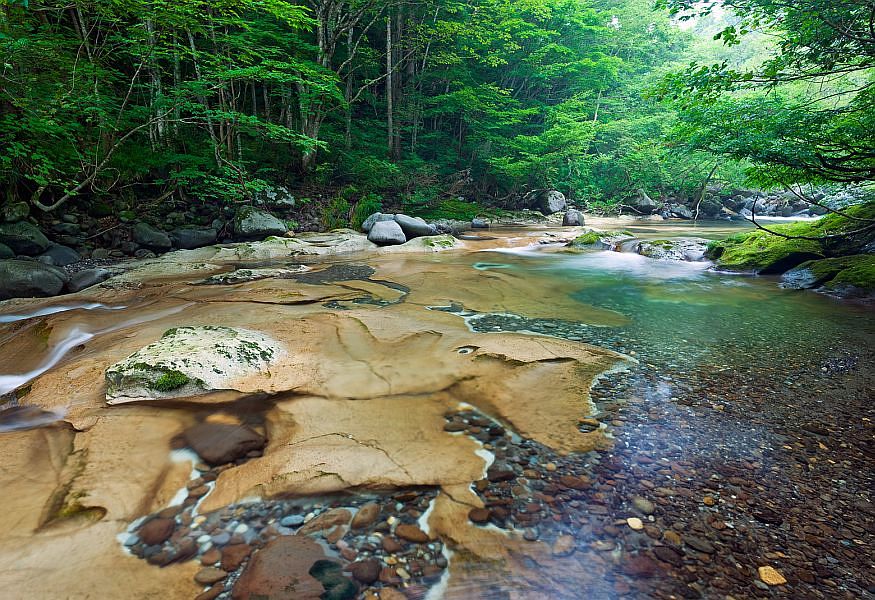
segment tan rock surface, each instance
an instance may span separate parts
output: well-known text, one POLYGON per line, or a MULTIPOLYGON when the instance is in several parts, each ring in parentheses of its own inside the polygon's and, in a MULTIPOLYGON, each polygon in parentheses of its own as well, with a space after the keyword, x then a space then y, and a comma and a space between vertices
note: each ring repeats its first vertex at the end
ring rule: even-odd
MULTIPOLYGON (((474 453, 481 447, 468 437, 444 433, 445 415, 467 402, 522 434, 564 452, 589 449, 604 442, 600 433, 580 434, 576 420, 592 411, 585 398, 594 376, 619 364, 617 355, 578 343, 520 334, 474 334, 458 316, 425 308, 457 302, 469 309, 615 325, 624 322, 620 315, 574 302, 575 282, 563 282, 559 291, 554 280, 518 275, 511 269, 475 270, 472 263, 506 260, 498 255, 452 252, 437 259, 430 254, 354 255, 377 270, 370 280, 311 285, 288 279, 265 280, 232 286, 192 286, 189 282, 232 268, 223 262, 292 255, 304 245, 315 254, 366 250, 359 237, 343 232, 294 241, 269 241, 262 247, 204 249, 170 255, 141 265, 107 286, 67 300, 95 299, 133 307, 123 311, 74 311, 0 327, 0 370, 18 374, 39 366, 39 358, 17 365, 13 356, 42 357, 80 330, 94 335, 35 380, 21 403, 62 411, 71 425, 2 436, 3 449, 9 457, 0 468, 0 484, 13 508, 0 515, 0 524, 8 533, 0 542, 0 588, 39 598, 68 597, 126 597, 133 588, 141 598, 192 598, 199 592, 192 578, 199 567, 198 560, 160 570, 125 554, 115 537, 135 518, 161 510, 187 481, 190 465, 169 462, 170 439, 195 421, 195 412, 232 409, 237 395, 216 395, 107 408, 102 374, 107 367, 158 339, 166 329, 182 325, 228 325, 269 333, 287 352, 266 377, 239 381, 238 390, 261 397, 268 443, 263 456, 221 473, 215 491, 205 498, 203 513, 251 496, 304 495, 360 488, 375 489, 432 484, 442 489, 430 521, 431 531, 459 549, 457 560, 464 564, 466 553, 491 558, 537 583, 539 576, 524 570, 525 556, 549 556, 550 547, 516 542, 495 531, 470 525, 466 514, 480 503, 468 485, 483 476, 484 459, 474 453), (383 307, 353 303, 363 297, 396 304, 383 307), (408 287, 410 294, 383 284, 382 280, 408 287), (323 305, 336 302, 352 310, 340 311, 323 305)), ((460 597, 468 576, 454 570, 449 597, 460 597)), ((535 241, 530 238, 465 243, 470 247, 510 245, 535 241)), ((17 311, 50 305, 58 300, 15 304, 17 311)))

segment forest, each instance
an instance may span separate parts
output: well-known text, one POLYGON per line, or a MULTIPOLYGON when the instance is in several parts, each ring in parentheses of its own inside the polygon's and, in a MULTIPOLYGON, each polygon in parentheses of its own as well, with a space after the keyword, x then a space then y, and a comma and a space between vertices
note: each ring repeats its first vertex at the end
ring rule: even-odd
POLYGON ((603 211, 631 202, 642 193, 659 198, 697 199, 708 187, 778 189, 811 184, 870 184, 875 173, 875 95, 872 76, 875 45, 868 2, 737 0, 719 3, 579 0, 240 0, 92 0, 72 2, 5 0, 0 13, 0 178, 7 206, 24 204, 38 218, 66 206, 89 210, 92 215, 165 213, 178 209, 235 207, 278 185, 288 189, 324 229, 348 224, 387 204, 411 213, 469 217, 485 205, 516 209, 529 190, 558 189, 579 207, 603 211))

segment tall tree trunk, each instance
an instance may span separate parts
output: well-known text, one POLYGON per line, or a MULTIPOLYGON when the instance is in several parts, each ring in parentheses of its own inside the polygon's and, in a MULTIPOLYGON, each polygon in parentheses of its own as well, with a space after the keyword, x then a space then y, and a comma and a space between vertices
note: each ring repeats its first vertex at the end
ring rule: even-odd
POLYGON ((392 20, 390 15, 386 20, 387 49, 386 54, 386 85, 387 124, 388 144, 388 150, 390 159, 394 159, 395 142, 394 121, 393 82, 393 52, 392 29, 392 20))

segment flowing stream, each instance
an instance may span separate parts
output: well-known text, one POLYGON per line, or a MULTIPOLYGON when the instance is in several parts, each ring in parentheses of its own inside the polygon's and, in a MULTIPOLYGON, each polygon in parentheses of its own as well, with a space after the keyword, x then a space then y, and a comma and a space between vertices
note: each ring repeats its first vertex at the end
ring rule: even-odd
MULTIPOLYGON (((2 469, 6 539, 0 541, 0 586, 14 597, 83 597, 91 587, 104 597, 235 597, 253 581, 246 571, 272 539, 309 535, 345 572, 304 569, 335 597, 423 598, 872 597, 873 498, 872 393, 875 335, 872 308, 811 293, 782 290, 775 279, 715 273, 707 262, 656 261, 627 250, 567 253, 558 230, 505 230, 462 251, 249 262, 222 266, 260 269, 264 277, 221 285, 195 285, 191 271, 161 278, 77 303, 49 302, 0 314, 0 395, 0 446, 9 457, 2 469), (192 325, 240 326, 273 335, 288 347, 293 366, 272 374, 271 387, 242 385, 199 398, 105 406, 103 371, 173 327, 192 325), (233 423, 265 434, 269 446, 222 467, 199 464, 179 433, 201 422, 233 423), (149 517, 170 519, 171 537, 150 546, 141 539, 149 517), (349 527, 336 511, 362 515, 374 504, 379 515, 361 528, 349 527), (219 562, 234 545, 248 548, 240 561, 219 562), (418 542, 398 527, 416 525, 428 541, 418 542), (79 579, 69 590, 56 588, 73 570, 79 579), (776 569, 784 583, 770 582, 764 566, 776 569), (27 572, 58 572, 36 582, 27 572), (222 572, 211 581, 201 564, 222 572), (64 555, 82 550, 82 558, 68 562, 64 555), (320 518, 330 524, 307 531, 320 518)), ((596 226, 628 229, 639 239, 726 236, 745 225, 698 226, 599 221, 596 226)))

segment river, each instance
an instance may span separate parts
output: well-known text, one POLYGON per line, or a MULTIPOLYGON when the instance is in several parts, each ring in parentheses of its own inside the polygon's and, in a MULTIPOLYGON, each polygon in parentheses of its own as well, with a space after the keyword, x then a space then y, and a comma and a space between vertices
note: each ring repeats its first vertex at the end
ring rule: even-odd
MULTIPOLYGON (((629 252, 591 251, 568 253, 561 228, 501 229, 447 251, 306 254, 282 252, 191 253, 161 260, 72 299, 10 304, 0 315, 0 389, 9 404, 0 414, 0 442, 7 457, 0 472, 6 507, 0 519, 0 586, 15 598, 215 597, 334 598, 622 598, 871 597, 874 336, 871 307, 780 288, 776 279, 713 272, 707 263, 655 260, 629 252), (205 337, 230 327, 267 335, 279 348, 258 373, 242 372, 210 393, 146 398, 107 394, 105 370, 180 326, 205 337), (215 465, 193 453, 194 430, 204 424, 258 446, 215 465)), ((640 240, 692 236, 715 239, 747 228, 740 224, 700 225, 597 220, 596 227, 629 229, 640 240)), ((327 235, 307 238, 317 252, 352 242, 327 235)))

